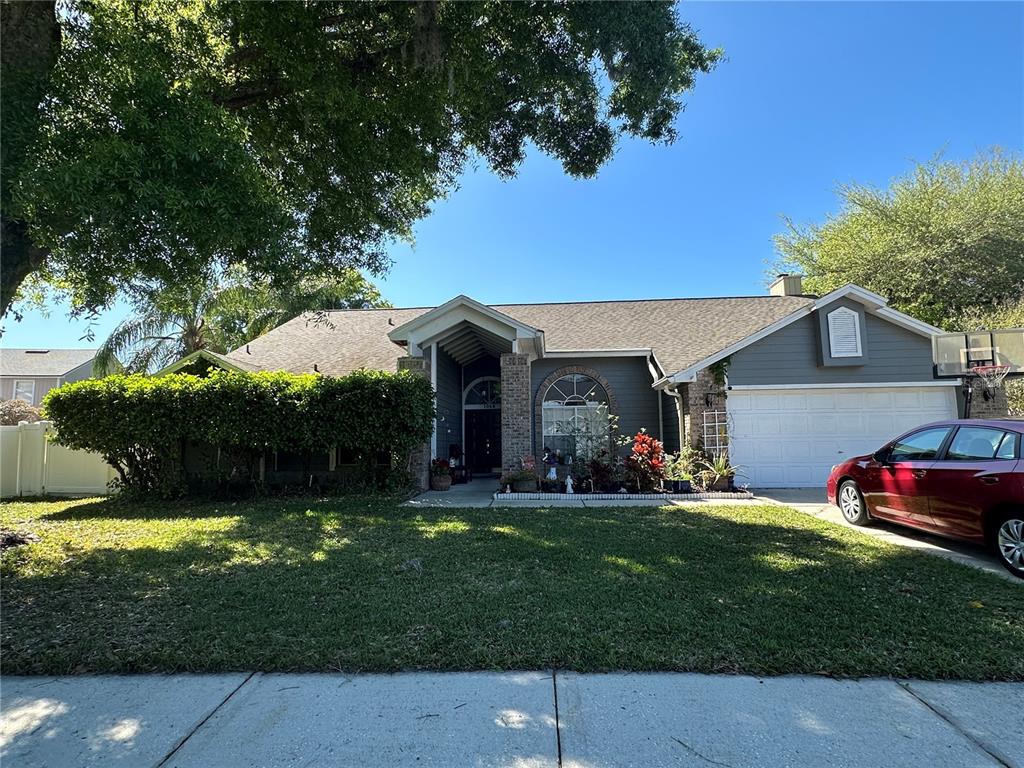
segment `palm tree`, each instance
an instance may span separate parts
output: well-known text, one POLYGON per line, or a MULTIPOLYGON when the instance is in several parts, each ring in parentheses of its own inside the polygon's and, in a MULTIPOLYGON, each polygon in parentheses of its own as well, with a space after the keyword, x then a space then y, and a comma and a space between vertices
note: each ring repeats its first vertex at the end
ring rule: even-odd
POLYGON ((149 290, 135 302, 135 314, 120 324, 98 350, 94 363, 94 371, 111 371, 116 361, 120 361, 125 371, 144 373, 159 369, 196 351, 203 349, 219 352, 225 351, 222 341, 215 326, 209 323, 208 318, 217 300, 217 291, 210 287, 187 289, 162 287, 149 290))
POLYGON ((318 312, 317 322, 330 323, 324 310, 334 309, 390 306, 381 296, 376 287, 354 269, 336 275, 306 278, 286 286, 277 287, 237 267, 228 271, 219 284, 212 283, 195 287, 164 286, 151 288, 135 301, 135 314, 120 324, 98 350, 94 365, 96 373, 107 371, 118 360, 126 371, 143 373, 157 370, 198 350, 225 352, 238 347, 306 311, 318 312))

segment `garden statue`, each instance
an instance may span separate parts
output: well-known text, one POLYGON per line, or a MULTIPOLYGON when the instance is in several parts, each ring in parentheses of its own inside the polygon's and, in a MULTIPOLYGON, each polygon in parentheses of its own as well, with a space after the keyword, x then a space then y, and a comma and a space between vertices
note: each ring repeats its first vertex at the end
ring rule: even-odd
POLYGON ((571 475, 567 475, 566 480, 566 494, 574 494, 573 485, 573 480, 571 475))

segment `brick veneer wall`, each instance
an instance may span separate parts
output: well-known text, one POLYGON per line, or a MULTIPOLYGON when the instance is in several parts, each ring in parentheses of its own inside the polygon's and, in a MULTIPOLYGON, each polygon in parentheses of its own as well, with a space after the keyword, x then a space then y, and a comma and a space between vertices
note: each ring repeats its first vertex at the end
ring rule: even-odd
POLYGON ((530 362, 527 355, 516 353, 503 353, 500 359, 502 467, 507 468, 519 467, 519 458, 532 453, 531 421, 530 414, 530 362))
POLYGON ((982 382, 976 380, 972 382, 973 392, 970 419, 990 419, 1007 418, 1009 411, 1006 389, 1002 387, 991 390, 990 399, 986 399, 985 387, 982 382))
POLYGON ((684 428, 687 441, 692 447, 703 448, 703 414, 710 410, 726 410, 726 392, 724 387, 715 382, 712 372, 708 369, 703 369, 697 375, 695 381, 686 385, 683 391, 683 397, 686 410, 684 422, 684 428))
MULTIPOLYGON (((429 470, 431 458, 431 445, 429 440, 411 450, 408 460, 408 470, 419 488, 425 489, 429 487, 429 470)), ((407 370, 429 379, 430 375, 427 365, 427 361, 422 357, 410 357, 398 358, 397 367, 399 371, 407 370)))

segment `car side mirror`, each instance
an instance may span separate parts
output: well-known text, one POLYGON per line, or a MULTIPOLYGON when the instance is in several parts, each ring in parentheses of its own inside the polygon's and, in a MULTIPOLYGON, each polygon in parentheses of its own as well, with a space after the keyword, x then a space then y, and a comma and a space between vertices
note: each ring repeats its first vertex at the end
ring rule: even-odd
POLYGON ((882 448, 873 454, 873 459, 877 462, 883 465, 889 465, 890 452, 888 448, 882 448))

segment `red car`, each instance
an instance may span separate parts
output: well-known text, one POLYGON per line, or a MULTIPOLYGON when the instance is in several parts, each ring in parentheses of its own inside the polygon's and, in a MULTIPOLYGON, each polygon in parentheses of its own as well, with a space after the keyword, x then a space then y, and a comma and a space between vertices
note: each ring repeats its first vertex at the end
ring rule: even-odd
POLYGON ((871 455, 856 457, 833 467, 827 485, 828 502, 837 505, 847 522, 865 526, 873 517, 949 537, 991 546, 1002 564, 1017 577, 1024 578, 1024 461, 1022 455, 1024 420, 958 420, 928 424, 908 432, 871 455))

